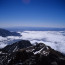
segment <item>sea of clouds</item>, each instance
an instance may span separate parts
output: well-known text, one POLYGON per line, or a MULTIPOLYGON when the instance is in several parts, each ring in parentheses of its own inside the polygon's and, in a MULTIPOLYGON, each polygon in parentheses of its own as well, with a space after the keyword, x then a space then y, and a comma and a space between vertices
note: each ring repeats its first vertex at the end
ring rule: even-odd
POLYGON ((28 40, 33 44, 37 43, 35 42, 42 43, 43 43, 49 46, 54 49, 63 53, 65 53, 65 31, 25 31, 21 32, 17 32, 19 33, 23 36, 15 36, 1 37, 0 35, 0 48, 2 48, 6 46, 8 42, 9 43, 10 42, 11 44, 13 40, 14 43, 14 40, 28 40))

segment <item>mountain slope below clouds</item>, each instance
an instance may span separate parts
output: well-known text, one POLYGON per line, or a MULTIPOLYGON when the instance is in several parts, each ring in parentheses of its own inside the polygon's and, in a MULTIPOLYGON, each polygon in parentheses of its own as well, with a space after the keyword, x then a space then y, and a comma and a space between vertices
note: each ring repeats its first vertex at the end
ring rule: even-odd
POLYGON ((4 37, 9 36, 20 36, 20 34, 15 32, 11 32, 7 30, 0 28, 0 36, 4 37))

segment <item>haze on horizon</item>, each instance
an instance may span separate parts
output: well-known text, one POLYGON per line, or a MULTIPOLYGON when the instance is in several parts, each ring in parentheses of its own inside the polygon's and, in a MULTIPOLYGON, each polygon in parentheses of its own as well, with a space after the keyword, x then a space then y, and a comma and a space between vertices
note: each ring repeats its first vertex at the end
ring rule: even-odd
POLYGON ((61 28, 65 28, 65 0, 0 0, 0 28, 3 27, 1 28, 14 27, 24 27, 22 26, 27 27, 53 27, 58 28, 56 27, 61 28))

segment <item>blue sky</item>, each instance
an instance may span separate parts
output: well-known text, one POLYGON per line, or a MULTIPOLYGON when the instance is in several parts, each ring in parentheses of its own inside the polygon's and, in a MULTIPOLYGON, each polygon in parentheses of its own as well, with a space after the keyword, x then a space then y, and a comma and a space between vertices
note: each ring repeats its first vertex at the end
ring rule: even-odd
POLYGON ((60 27, 58 28, 64 27, 65 29, 65 0, 0 0, 0 27, 24 27, 22 26, 27 27, 60 27))

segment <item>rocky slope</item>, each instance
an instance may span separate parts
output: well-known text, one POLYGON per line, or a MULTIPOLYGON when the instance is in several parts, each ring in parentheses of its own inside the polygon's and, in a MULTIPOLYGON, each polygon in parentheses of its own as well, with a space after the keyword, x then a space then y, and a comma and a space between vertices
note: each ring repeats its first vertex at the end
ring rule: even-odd
POLYGON ((26 40, 22 40, 22 41, 17 42, 4 48, 0 50, 0 65, 65 65, 65 56, 61 53, 52 49, 51 47, 44 45, 46 44, 41 43, 34 45, 36 46, 31 45, 31 43, 30 42, 26 40))
POLYGON ((0 28, 0 36, 4 37, 9 36, 20 36, 20 34, 15 32, 11 32, 7 30, 0 28))

